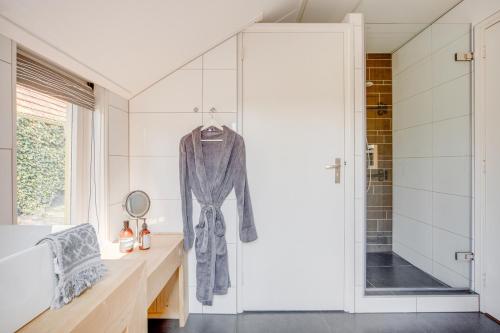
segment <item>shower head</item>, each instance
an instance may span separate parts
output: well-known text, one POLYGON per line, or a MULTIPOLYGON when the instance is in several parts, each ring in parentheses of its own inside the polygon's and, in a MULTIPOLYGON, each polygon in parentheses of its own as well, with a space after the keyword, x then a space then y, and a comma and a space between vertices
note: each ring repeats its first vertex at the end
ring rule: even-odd
POLYGON ((374 83, 370 81, 367 81, 366 83, 366 87, 370 87, 374 85, 374 83))

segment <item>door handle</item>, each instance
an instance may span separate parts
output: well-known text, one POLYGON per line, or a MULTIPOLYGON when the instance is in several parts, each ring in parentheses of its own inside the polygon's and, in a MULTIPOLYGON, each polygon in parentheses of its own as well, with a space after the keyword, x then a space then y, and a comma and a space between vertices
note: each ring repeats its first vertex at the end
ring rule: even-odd
POLYGON ((327 165, 326 164, 325 169, 335 169, 335 182, 336 184, 340 183, 340 178, 341 164, 341 160, 340 158, 336 158, 335 160, 335 164, 331 165, 327 165))

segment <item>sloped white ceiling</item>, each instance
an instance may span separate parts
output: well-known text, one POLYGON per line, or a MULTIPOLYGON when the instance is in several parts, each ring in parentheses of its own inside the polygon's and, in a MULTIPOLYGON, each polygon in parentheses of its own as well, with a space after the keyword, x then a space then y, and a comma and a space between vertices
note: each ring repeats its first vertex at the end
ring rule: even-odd
POLYGON ((360 12, 364 14, 366 26, 365 36, 366 44, 366 52, 373 53, 391 53, 417 34, 436 19, 463 0, 334 0, 304 0, 306 4, 302 17, 302 22, 338 22, 346 12, 360 12))
POLYGON ((127 98, 134 96, 165 76, 258 19, 268 22, 340 22, 348 12, 361 12, 365 14, 367 52, 392 52, 461 0, 209 0, 0 0, 0 19, 7 21, 72 59, 118 88, 116 92, 127 98))
POLYGON ((298 0, 160 0, 0 0, 0 15, 42 40, 89 67, 127 91, 133 96, 174 70, 240 30, 257 18, 262 17, 267 21, 275 21, 297 7, 298 0))

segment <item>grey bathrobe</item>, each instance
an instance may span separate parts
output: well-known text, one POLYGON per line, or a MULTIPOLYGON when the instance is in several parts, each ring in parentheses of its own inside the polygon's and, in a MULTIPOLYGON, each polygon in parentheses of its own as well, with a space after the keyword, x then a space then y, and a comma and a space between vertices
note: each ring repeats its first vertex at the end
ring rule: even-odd
POLYGON ((257 239, 247 181, 245 159, 245 148, 243 138, 229 128, 224 126, 222 131, 201 131, 201 126, 195 129, 180 140, 180 183, 182 206, 184 241, 184 249, 189 250, 195 241, 196 261, 197 298, 203 305, 212 305, 213 294, 219 295, 226 294, 228 289, 231 285, 228 268, 228 258, 225 234, 226 227, 221 206, 234 187, 236 193, 239 221, 239 233, 241 241, 248 242, 257 239), (201 212, 198 223, 193 230, 192 192, 201 206, 201 212), (201 142, 201 139, 223 139, 223 142, 201 142))

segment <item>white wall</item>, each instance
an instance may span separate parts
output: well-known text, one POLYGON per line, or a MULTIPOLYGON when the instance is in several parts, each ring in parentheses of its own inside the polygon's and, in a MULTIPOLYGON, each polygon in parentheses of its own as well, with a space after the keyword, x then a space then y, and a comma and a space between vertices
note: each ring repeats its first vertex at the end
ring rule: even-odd
POLYGON ((13 117, 12 96, 13 92, 12 87, 12 68, 11 64, 12 60, 12 41, 0 34, 0 224, 13 224, 13 177, 12 170, 14 154, 13 147, 13 117))
POLYGON ((393 83, 394 113, 393 117, 394 175, 394 216, 393 247, 394 251, 418 267, 453 287, 470 287, 470 263, 454 260, 455 251, 470 251, 472 239, 471 230, 472 179, 471 166, 471 105, 470 98, 471 66, 469 62, 454 62, 454 53, 470 51, 470 24, 434 24, 393 54, 393 83))
MULTIPOLYGON (((215 116, 219 122, 237 130, 237 38, 233 37, 157 83, 137 96, 130 100, 130 190, 140 189, 146 191, 152 199, 151 209, 148 215, 148 223, 152 231, 161 231, 182 232, 182 222, 179 186, 178 156, 179 142, 181 137, 200 125, 210 117, 210 108, 216 108, 215 116)), ((226 233, 230 264, 230 275, 232 282, 228 295, 214 297, 214 307, 203 307, 195 298, 195 263, 193 251, 189 253, 189 278, 190 312, 195 313, 205 312, 236 313, 236 254, 237 230, 236 202, 234 194, 230 194, 222 208, 228 229, 226 233)), ((195 201, 194 208, 195 222, 199 215, 200 208, 195 201)))
POLYGON ((108 240, 115 241, 118 239, 119 233, 123 225, 123 221, 129 218, 124 211, 122 204, 126 195, 129 191, 129 117, 128 100, 125 99, 111 92, 105 91, 104 107, 107 118, 107 159, 107 189, 108 217, 107 221, 108 225, 108 240))
POLYGON ((437 21, 437 23, 471 23, 473 26, 500 10, 500 1, 496 0, 464 0, 458 5, 437 21))

